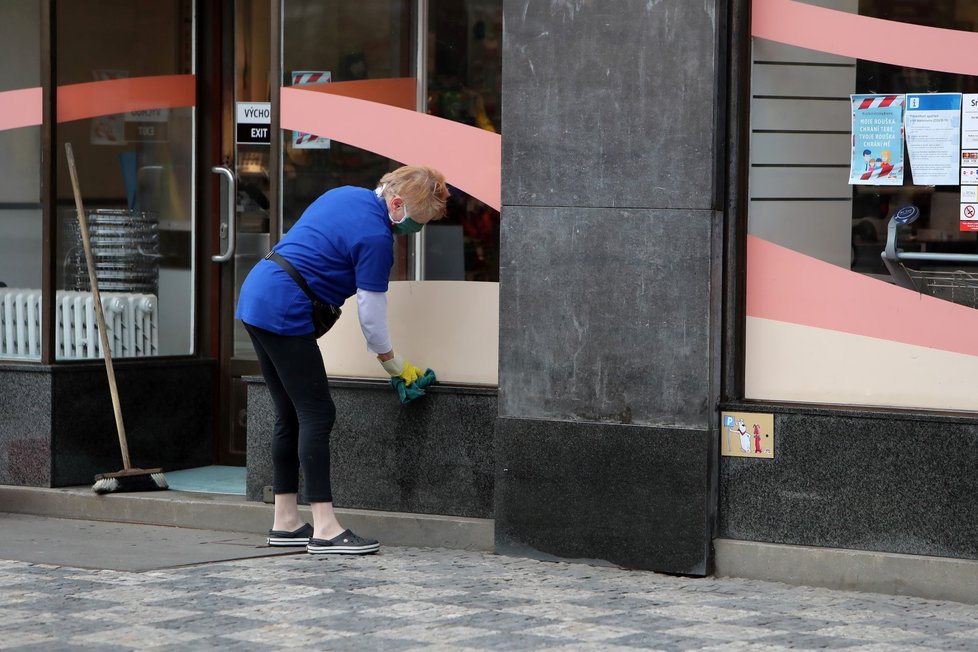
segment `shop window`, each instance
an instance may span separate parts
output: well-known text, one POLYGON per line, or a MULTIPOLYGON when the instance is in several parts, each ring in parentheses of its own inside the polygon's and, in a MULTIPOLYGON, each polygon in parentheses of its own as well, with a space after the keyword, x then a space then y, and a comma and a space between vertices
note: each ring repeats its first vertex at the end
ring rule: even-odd
MULTIPOLYGON (((891 65, 869 60, 847 58, 755 38, 753 52, 750 233, 854 271, 886 277, 888 273, 880 258, 886 241, 888 220, 898 208, 912 203, 921 213, 911 228, 902 233, 904 247, 937 252, 978 253, 977 234, 959 229, 960 185, 914 185, 913 158, 904 155, 903 183, 896 185, 849 185, 852 123, 850 95, 904 95, 910 93, 978 93, 978 81, 974 77, 891 65)), ((930 3, 834 0, 817 4, 864 16, 933 27, 972 31, 978 18, 978 6, 953 0, 930 3)), ((895 155, 882 149, 873 155, 895 155)))
POLYGON ((58 3, 56 13, 56 75, 59 121, 53 155, 57 161, 55 231, 57 246, 56 286, 58 307, 56 357, 63 360, 100 357, 100 345, 95 335, 90 283, 65 155, 65 142, 72 146, 91 237, 96 270, 113 358, 188 354, 194 353, 194 132, 193 7, 189 0, 149 1, 108 0, 100 3, 58 3))
MULTIPOLYGON (((964 0, 941 0, 925 3, 902 0, 812 0, 799 8, 766 3, 755 12, 816 9, 811 15, 809 47, 791 46, 792 36, 754 37, 752 60, 746 378, 746 398, 952 409, 978 409, 976 400, 956 388, 955 378, 973 373, 978 352, 969 350, 954 333, 971 332, 978 305, 978 261, 978 235, 968 222, 967 205, 978 191, 978 179, 969 183, 969 149, 956 131, 942 141, 941 128, 956 129, 969 119, 967 110, 942 114, 931 123, 905 122, 914 96, 978 93, 977 78, 955 72, 954 65, 898 66, 888 54, 901 49, 901 41, 839 44, 832 27, 854 14, 874 19, 873 28, 911 30, 917 26, 973 33, 978 25, 978 5, 964 0), (861 99, 891 107, 878 118, 896 130, 894 139, 870 139, 860 125, 861 99), (888 266, 882 258, 891 232, 900 251, 923 256, 888 266), (904 225, 893 220, 901 208, 913 219, 904 225), (812 49, 812 42, 824 43, 824 49, 812 49), (856 51, 861 58, 841 56, 856 51), (901 277, 904 268, 912 283, 901 277)), ((755 17, 755 23, 777 30, 783 14, 755 17)))
MULTIPOLYGON (((414 31, 414 14, 409 0, 365 0, 355 3, 314 0, 285 0, 283 7, 283 87, 340 82, 415 77, 412 35, 414 31)), ((384 174, 397 165, 387 158, 352 145, 285 129, 283 140, 282 200, 283 230, 287 231, 314 200, 329 189, 345 185, 373 187, 384 174)), ((397 257, 391 279, 402 280, 409 277, 408 240, 399 237, 397 257)))
MULTIPOLYGON (((284 86, 416 77, 416 16, 409 1, 368 0, 357 4, 287 0, 284 4, 284 86)), ((500 0, 432 0, 426 4, 428 20, 424 95, 427 113, 499 134, 500 126, 502 10, 500 0)), ((445 219, 428 226, 417 239, 400 238, 392 279, 498 281, 499 212, 453 187, 445 219), (414 265, 415 252, 423 251, 423 265, 414 265)), ((286 232, 313 200, 328 189, 342 185, 372 186, 383 174, 400 164, 352 145, 286 130, 283 149, 283 225, 286 232)))
MULTIPOLYGON (((427 112, 434 115, 501 134, 501 66, 502 12, 500 0, 431 0, 429 11, 427 112)), ((431 280, 499 281, 499 212, 463 192, 453 189, 447 208, 446 218, 425 228, 425 278, 431 280)))
POLYGON ((40 178, 41 170, 41 102, 23 101, 26 96, 40 97, 40 24, 39 3, 33 0, 6 0, 0 4, 0 103, 3 113, 0 117, 0 359, 40 359, 40 323, 43 246, 40 178))
MULTIPOLYGON (((500 111, 502 0, 430 0, 412 1, 366 0, 356 3, 285 0, 283 7, 283 87, 312 83, 370 82, 371 97, 360 98, 428 114, 472 127, 468 134, 487 135, 479 130, 501 133, 500 111), (376 99, 385 84, 390 92, 383 101, 376 99)), ((440 381, 485 384, 497 383, 499 212, 453 186, 445 220, 427 225, 419 235, 396 239, 396 253, 388 299, 392 340, 413 360, 437 370, 440 381)), ((306 134, 283 130, 282 209, 284 231, 290 227, 314 199, 327 190, 341 185, 373 186, 383 174, 401 163, 341 141, 305 143, 306 134)), ((366 353, 355 315, 355 301, 344 304, 344 317, 320 342, 332 376, 386 377, 372 356, 366 353)), ((409 128, 395 135, 399 149, 408 159, 416 142, 409 128)), ((343 93, 357 97, 356 85, 348 85, 343 93)), ((453 142, 437 143, 439 147, 453 147, 453 142)), ((451 170, 444 170, 452 183, 451 170)))

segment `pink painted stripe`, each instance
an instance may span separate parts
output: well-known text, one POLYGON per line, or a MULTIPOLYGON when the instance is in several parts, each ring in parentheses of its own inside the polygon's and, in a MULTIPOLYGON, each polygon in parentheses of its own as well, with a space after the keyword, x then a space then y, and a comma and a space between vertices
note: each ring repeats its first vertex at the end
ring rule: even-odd
POLYGON ((978 59, 972 55, 978 50, 978 33, 928 27, 856 15, 847 12, 819 7, 794 0, 752 0, 752 35, 758 37, 826 53, 900 66, 967 75, 978 75, 978 59))
POLYGON ((42 124, 43 120, 42 101, 42 91, 40 87, 0 92, 0 131, 30 126, 36 126, 42 124))
POLYGON ((300 87, 281 88, 281 128, 319 135, 370 151, 406 164, 426 164, 440 170, 452 185, 498 210, 501 206, 501 139, 498 134, 422 113, 359 99, 318 92, 300 87))
POLYGON ((59 86, 57 98, 58 123, 100 116, 143 110, 189 107, 194 106, 196 101, 196 77, 189 75, 165 75, 116 79, 59 86))
POLYGON ((830 264, 753 236, 747 236, 747 316, 755 317, 848 333, 957 353, 978 356, 978 310, 919 294, 830 264))

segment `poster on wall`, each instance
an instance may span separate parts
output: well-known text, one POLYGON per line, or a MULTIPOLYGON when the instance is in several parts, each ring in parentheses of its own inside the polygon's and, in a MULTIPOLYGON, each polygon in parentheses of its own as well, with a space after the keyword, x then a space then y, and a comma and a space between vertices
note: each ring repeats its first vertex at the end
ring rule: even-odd
POLYGON ((966 232, 978 232, 978 94, 964 94, 962 99, 960 153, 960 199, 959 230, 966 232))
POLYGON ((722 422, 721 435, 721 455, 735 457, 746 457, 768 459, 774 459, 774 418, 772 413, 731 412, 723 411, 721 415, 722 422))
POLYGON ((960 189, 960 231, 973 232, 978 231, 978 185, 962 185, 960 189))
POLYGON ((962 104, 962 124, 961 147, 962 151, 973 150, 978 150, 978 94, 964 94, 962 104))
POLYGON ((849 184, 854 185, 883 185, 902 186, 904 174, 903 152, 904 142, 904 126, 903 113, 905 101, 905 95, 851 95, 852 115, 852 152, 849 184))
POLYGON ((906 99, 906 114, 905 125, 907 147, 914 185, 958 185, 960 164, 961 112, 962 95, 958 93, 930 93, 926 94, 907 94, 906 99))
MULTIPOLYGON (((292 131, 292 147, 296 149, 329 149, 331 145, 330 139, 307 133, 292 131)), ((331 82, 331 71, 293 71, 291 74, 291 86, 297 86, 326 83, 331 82)))

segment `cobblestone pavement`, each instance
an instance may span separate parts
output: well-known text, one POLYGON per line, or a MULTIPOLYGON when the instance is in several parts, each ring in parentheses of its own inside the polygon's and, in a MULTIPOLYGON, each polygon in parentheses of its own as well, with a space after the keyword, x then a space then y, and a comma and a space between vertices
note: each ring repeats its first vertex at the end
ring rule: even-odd
POLYGON ((910 598, 833 591, 735 579, 693 579, 579 564, 543 562, 480 553, 431 549, 385 548, 374 557, 323 558, 300 554, 215 563, 136 573, 0 560, 0 649, 99 650, 375 650, 756 650, 811 649, 880 650, 978 650, 978 607, 910 598))

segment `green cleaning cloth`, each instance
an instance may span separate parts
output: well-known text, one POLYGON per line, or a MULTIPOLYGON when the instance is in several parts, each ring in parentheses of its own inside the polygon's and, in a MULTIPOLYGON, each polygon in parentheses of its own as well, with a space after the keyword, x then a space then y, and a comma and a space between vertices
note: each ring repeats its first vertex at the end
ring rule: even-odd
POLYGON ((401 403, 406 404, 413 400, 425 395, 424 387, 425 388, 436 382, 436 376, 433 370, 429 369, 409 386, 402 377, 398 376, 390 378, 390 384, 397 392, 401 403))

